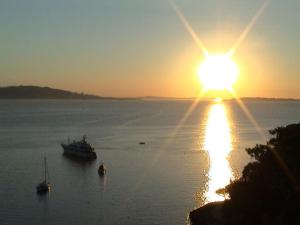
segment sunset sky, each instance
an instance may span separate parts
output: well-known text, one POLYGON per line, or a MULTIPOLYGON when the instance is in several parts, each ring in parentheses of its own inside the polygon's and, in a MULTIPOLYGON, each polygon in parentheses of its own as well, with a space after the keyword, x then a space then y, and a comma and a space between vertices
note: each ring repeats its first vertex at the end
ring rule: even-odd
MULTIPOLYGON (((1 0, 0 5, 0 66, 1 86, 25 84, 46 86, 106 96, 119 96, 123 97, 144 96, 193 97, 200 93, 202 87, 198 79, 197 70, 204 58, 203 54, 191 37, 167 0, 27 0, 1 0)), ((272 0, 268 5, 252 29, 232 57, 238 66, 239 76, 234 88, 239 96, 284 97, 300 98, 300 0, 272 0)), ((264 2, 263 0, 176 0, 178 7, 190 23, 210 53, 226 53, 231 49, 245 28, 264 2)))

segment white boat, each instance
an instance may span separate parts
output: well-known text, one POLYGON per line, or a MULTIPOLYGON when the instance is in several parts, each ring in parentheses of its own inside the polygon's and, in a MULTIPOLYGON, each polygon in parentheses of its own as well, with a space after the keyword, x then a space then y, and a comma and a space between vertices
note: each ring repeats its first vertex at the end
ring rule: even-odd
POLYGON ((84 159, 96 159, 97 157, 96 152, 95 152, 93 147, 86 141, 86 136, 84 135, 82 139, 83 140, 78 141, 72 140, 74 141, 70 143, 69 139, 67 144, 61 144, 61 145, 64 150, 64 154, 70 156, 72 156, 84 159))

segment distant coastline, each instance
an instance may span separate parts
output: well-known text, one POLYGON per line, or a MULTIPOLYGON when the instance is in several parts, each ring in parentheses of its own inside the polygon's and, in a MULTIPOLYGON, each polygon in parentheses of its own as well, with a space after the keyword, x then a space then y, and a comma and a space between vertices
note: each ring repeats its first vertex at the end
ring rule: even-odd
POLYGON ((21 99, 19 100, 34 99, 67 99, 72 100, 70 99, 91 100, 132 100, 136 99, 134 98, 125 98, 105 97, 82 93, 73 92, 65 90, 50 88, 51 87, 29 86, 19 85, 21 86, 14 86, 0 87, 0 99, 4 100, 5 99, 21 99))
MULTIPOLYGON (((300 99, 292 98, 275 98, 257 97, 241 97, 240 99, 244 101, 300 101, 300 99)), ((151 96, 148 96, 144 97, 140 97, 140 99, 145 100, 166 100, 175 101, 180 100, 193 101, 197 98, 186 98, 168 97, 151 96)), ((215 99, 213 98, 202 98, 201 101, 212 101, 215 99)), ((236 101, 236 99, 232 98, 230 99, 223 99, 223 101, 236 101)))
MULTIPOLYGON (((273 98, 257 97, 242 97, 241 100, 246 101, 300 101, 300 99, 294 98, 273 98)), ((229 99, 232 100, 236 100, 234 99, 229 99)))
MULTIPOLYGON (((0 87, 0 100, 11 99, 17 99, 21 100, 32 99, 46 99, 53 100, 57 99, 92 100, 137 100, 160 101, 193 101, 197 98, 189 98, 167 97, 153 96, 131 97, 106 97, 89 94, 74 92, 66 90, 59 89, 48 87, 44 87, 29 85, 22 85, 18 86, 12 86, 0 87)), ((292 98, 276 98, 254 97, 241 97, 240 99, 244 101, 300 101, 300 99, 292 98)), ((204 98, 200 101, 209 101, 214 100, 209 98, 204 98)), ((224 99, 224 101, 235 101, 234 97, 231 99, 224 99)))

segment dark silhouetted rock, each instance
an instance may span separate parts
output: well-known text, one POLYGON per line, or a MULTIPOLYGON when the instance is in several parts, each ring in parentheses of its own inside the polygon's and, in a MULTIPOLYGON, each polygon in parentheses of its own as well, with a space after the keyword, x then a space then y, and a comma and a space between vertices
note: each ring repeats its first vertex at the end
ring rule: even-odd
POLYGON ((227 193, 231 198, 223 202, 210 203, 190 213, 190 218, 192 225, 222 225, 226 224, 231 225, 266 225, 270 224, 275 225, 300 225, 300 141, 300 123, 289 125, 285 127, 280 127, 270 130, 271 138, 266 144, 262 144, 246 149, 247 153, 256 160, 247 164, 244 169, 241 177, 220 190, 219 193, 227 193))

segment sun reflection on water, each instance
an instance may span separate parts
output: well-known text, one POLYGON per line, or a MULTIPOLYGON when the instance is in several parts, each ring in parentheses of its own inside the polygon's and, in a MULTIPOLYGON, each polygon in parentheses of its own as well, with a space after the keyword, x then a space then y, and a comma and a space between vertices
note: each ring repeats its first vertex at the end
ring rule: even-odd
POLYGON ((212 105, 209 112, 207 121, 206 128, 204 143, 204 149, 209 153, 210 166, 208 176, 209 179, 207 189, 205 195, 206 203, 216 201, 224 200, 224 196, 216 195, 216 190, 220 189, 229 183, 232 176, 232 171, 228 161, 228 156, 232 149, 232 141, 230 124, 227 115, 225 106, 221 103, 217 103, 212 105))

